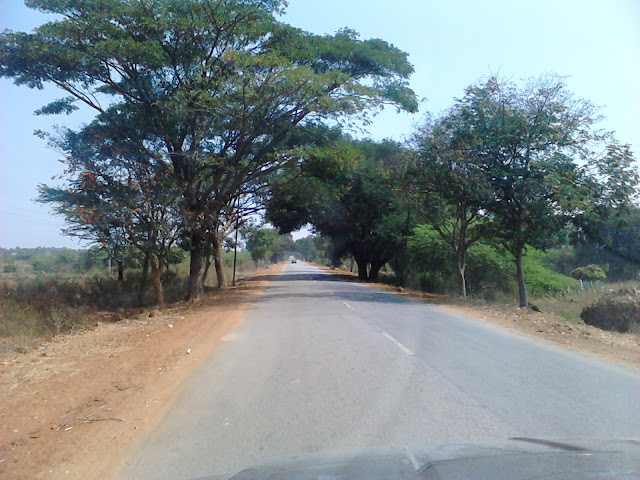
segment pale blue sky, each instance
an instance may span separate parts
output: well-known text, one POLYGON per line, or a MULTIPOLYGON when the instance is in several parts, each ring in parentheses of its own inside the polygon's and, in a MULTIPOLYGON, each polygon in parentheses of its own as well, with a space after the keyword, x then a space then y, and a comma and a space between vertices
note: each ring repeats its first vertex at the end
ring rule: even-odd
MULTIPOLYGON (((461 1, 449 0, 291 0, 284 21, 316 33, 334 33, 338 28, 349 27, 361 33, 361 38, 383 38, 406 52, 416 71, 410 82, 420 98, 426 98, 418 115, 398 114, 392 109, 380 114, 368 129, 372 137, 401 139, 411 133, 413 126, 427 112, 437 113, 451 105, 454 98, 461 96, 465 87, 482 77, 494 73, 516 80, 547 72, 570 76, 567 84, 575 94, 603 107, 602 112, 607 118, 600 126, 615 131, 619 141, 631 144, 635 153, 640 152, 640 0, 552 0, 502 0, 461 1)), ((32 134, 35 129, 49 129, 57 123, 73 126, 90 120, 89 111, 58 117, 35 117, 33 111, 61 94, 52 88, 36 92, 0 79, 0 247, 63 246, 77 247, 77 241, 59 234, 64 222, 50 215, 48 208, 34 203, 37 184, 51 182, 51 177, 61 172, 58 155, 32 134)), ((29 30, 49 18, 24 7, 21 0, 0 0, 0 29, 29 30)))

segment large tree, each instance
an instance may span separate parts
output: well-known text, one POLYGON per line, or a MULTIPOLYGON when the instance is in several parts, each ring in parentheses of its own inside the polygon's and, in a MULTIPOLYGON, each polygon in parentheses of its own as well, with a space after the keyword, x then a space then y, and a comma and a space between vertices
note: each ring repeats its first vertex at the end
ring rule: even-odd
POLYGON ((191 257, 189 298, 199 295, 203 261, 210 232, 215 230, 221 212, 247 183, 279 168, 291 158, 278 149, 295 128, 305 123, 359 113, 388 103, 414 112, 418 106, 406 80, 413 70, 404 53, 381 40, 360 41, 354 32, 346 30, 327 36, 313 35, 282 23, 274 17, 286 3, 281 0, 109 0, 81 2, 62 0, 27 0, 28 6, 62 17, 37 28, 33 33, 5 31, 0 37, 0 74, 32 89, 51 82, 67 93, 65 97, 42 108, 41 113, 69 113, 81 102, 106 120, 117 122, 120 114, 145 127, 146 144, 161 144, 168 171, 185 199, 183 222, 188 235, 191 257))
POLYGON ((478 157, 470 152, 473 146, 465 142, 465 136, 459 134, 466 126, 460 111, 454 107, 437 119, 429 117, 414 135, 414 141, 417 152, 417 158, 412 169, 411 182, 412 199, 417 205, 423 218, 451 248, 455 262, 458 279, 458 294, 465 299, 467 295, 466 265, 469 248, 486 234, 487 216, 485 208, 491 194, 489 186, 481 165, 477 164, 478 157))
POLYGON ((361 279, 375 281, 381 268, 401 251, 406 218, 406 210, 395 189, 398 174, 404 171, 407 151, 394 142, 353 141, 347 138, 341 138, 329 145, 311 149, 297 171, 287 172, 273 181, 271 197, 267 200, 267 218, 284 232, 292 231, 310 222, 318 233, 332 240, 334 261, 346 254, 352 255, 358 266, 358 274, 361 279))
MULTIPOLYGON (((160 155, 149 156, 151 146, 143 147, 140 139, 133 135, 119 138, 108 134, 111 125, 94 122, 79 133, 67 129, 56 137, 49 137, 52 145, 64 154, 65 174, 60 176, 66 180, 65 185, 57 187, 40 185, 39 202, 53 204, 56 212, 64 216, 69 226, 67 233, 98 244, 116 258, 120 267, 122 261, 121 256, 129 246, 141 251, 144 258, 140 297, 142 301, 146 280, 146 272, 151 269, 156 304, 162 304, 164 300, 162 281, 163 268, 168 262, 170 251, 177 240, 182 229, 180 192, 167 177, 166 164, 157 161, 160 155)), ((131 127, 128 131, 132 135, 135 130, 131 127)))
POLYGON ((594 155, 593 147, 603 138, 593 127, 598 118, 594 107, 587 101, 573 98, 560 77, 543 76, 520 86, 494 78, 468 88, 455 107, 461 116, 463 128, 459 131, 461 142, 472 147, 466 151, 473 157, 474 164, 480 165, 492 188, 491 199, 485 206, 491 217, 494 235, 499 238, 515 259, 520 307, 529 306, 522 261, 528 246, 544 249, 554 244, 558 234, 577 210, 584 208, 587 201, 582 187, 583 164, 594 155))

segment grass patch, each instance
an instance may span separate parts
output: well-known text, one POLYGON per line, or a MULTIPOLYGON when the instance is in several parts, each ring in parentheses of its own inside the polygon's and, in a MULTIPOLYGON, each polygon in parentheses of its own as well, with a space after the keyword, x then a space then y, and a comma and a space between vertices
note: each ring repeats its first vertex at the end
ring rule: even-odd
POLYGON ((580 286, 580 282, 573 278, 551 270, 543 264, 544 253, 531 250, 523 260, 523 265, 527 286, 531 295, 533 296, 554 295, 563 294, 569 290, 574 289, 580 286))

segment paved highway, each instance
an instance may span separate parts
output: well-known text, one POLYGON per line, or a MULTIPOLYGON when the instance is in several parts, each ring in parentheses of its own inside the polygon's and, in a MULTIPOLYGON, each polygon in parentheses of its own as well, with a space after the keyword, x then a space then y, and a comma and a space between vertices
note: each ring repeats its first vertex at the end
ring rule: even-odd
POLYGON ((120 479, 187 479, 217 473, 232 473, 274 456, 385 445, 416 445, 503 440, 511 436, 548 437, 640 438, 640 373, 545 344, 364 284, 344 282, 307 264, 289 264, 248 312, 244 322, 226 337, 181 388, 165 418, 132 455, 121 472, 120 479))

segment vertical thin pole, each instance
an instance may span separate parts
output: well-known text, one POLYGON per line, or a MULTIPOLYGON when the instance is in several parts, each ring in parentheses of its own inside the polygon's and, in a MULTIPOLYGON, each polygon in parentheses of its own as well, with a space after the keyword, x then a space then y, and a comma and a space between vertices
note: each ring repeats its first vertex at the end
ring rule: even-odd
POLYGON ((235 211, 236 219, 236 229, 235 233, 234 252, 233 268, 232 283, 232 287, 236 287, 236 274, 237 252, 238 239, 239 221, 238 209, 239 201, 239 196, 236 201, 236 213, 235 211))

